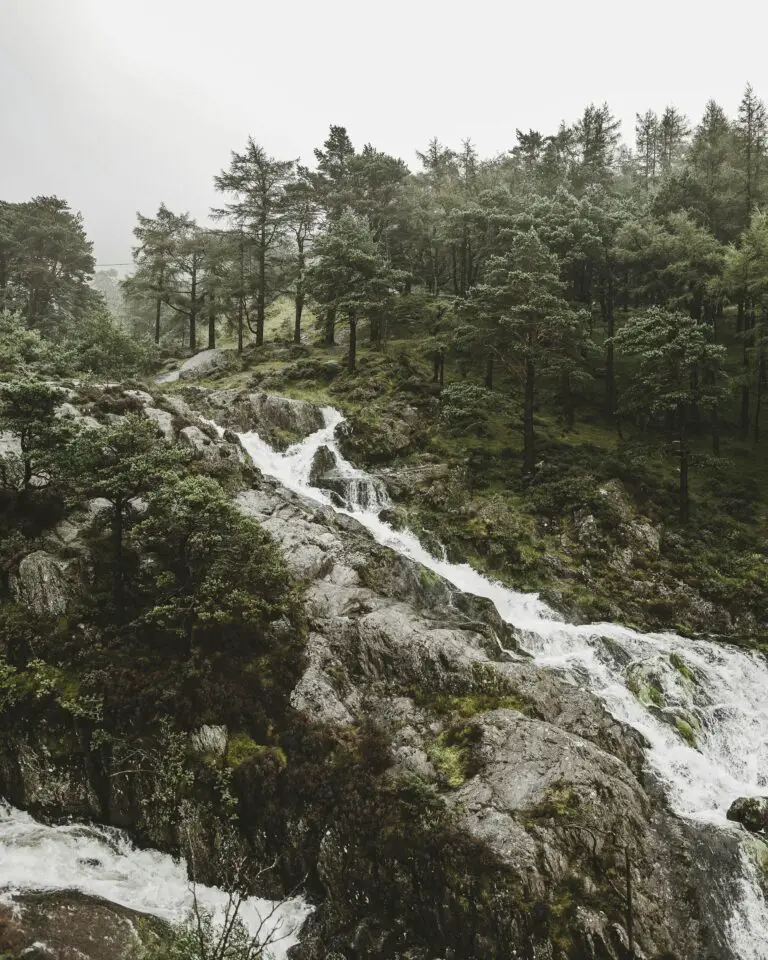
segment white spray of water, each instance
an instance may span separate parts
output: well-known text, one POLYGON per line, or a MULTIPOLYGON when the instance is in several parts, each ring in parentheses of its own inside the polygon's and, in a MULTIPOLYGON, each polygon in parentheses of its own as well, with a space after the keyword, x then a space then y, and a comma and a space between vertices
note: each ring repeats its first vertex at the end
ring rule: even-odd
MULTIPOLYGON (((599 696, 612 714, 641 732, 647 738, 649 759, 664 784, 672 808, 683 816, 731 830, 737 829, 726 820, 727 809, 736 797, 768 794, 768 665, 761 655, 669 633, 644 634, 612 623, 574 625, 566 623, 535 594, 521 594, 489 579, 466 564, 455 564, 432 555, 409 530, 395 530, 378 516, 383 504, 379 482, 348 463, 341 453, 335 435, 343 416, 332 408, 324 408, 325 427, 282 453, 274 450, 254 432, 241 435, 242 444, 262 472, 298 494, 356 518, 381 543, 425 566, 462 590, 492 600, 502 618, 522 632, 525 647, 540 665, 563 671, 570 679, 599 696), (336 506, 327 491, 310 486, 310 474, 315 453, 324 445, 336 455, 335 478, 347 478, 346 507, 336 506)), ((736 903, 729 933, 735 954, 744 960, 765 960, 768 956, 768 913, 752 862, 745 854, 740 903, 736 903)))
MULTIPOLYGON (((193 907, 193 895, 184 862, 153 850, 138 850, 120 830, 88 824, 45 826, 27 814, 7 806, 0 806, 0 893, 6 898, 17 892, 49 892, 72 890, 155 916, 172 923, 184 923, 193 907)), ((311 909, 299 897, 279 904, 253 897, 241 905, 239 915, 252 934, 274 940, 269 952, 275 960, 284 960, 288 948, 297 942, 297 932, 311 909)), ((199 905, 213 915, 214 921, 223 921, 228 899, 226 893, 220 889, 198 885, 195 890, 199 905)))

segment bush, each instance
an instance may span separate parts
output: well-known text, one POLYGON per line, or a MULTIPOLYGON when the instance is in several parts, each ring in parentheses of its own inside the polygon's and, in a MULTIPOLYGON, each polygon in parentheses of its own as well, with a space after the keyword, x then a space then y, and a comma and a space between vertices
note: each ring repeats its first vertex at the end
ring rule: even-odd
POLYGON ((95 375, 120 377, 144 374, 156 367, 159 361, 158 348, 147 338, 136 338, 117 326, 107 308, 97 303, 74 324, 68 332, 66 347, 61 353, 56 371, 62 375, 73 373, 90 373, 95 375))
POLYGON ((486 388, 468 381, 448 385, 444 388, 441 395, 441 417, 453 434, 467 434, 483 432, 489 403, 491 396, 486 388))

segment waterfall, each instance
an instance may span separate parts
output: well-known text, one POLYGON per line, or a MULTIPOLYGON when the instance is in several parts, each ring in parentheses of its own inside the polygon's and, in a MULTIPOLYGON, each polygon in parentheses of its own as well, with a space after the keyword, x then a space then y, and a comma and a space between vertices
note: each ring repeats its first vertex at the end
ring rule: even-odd
MULTIPOLYGON (((324 408, 325 427, 282 453, 274 450, 254 432, 241 435, 241 442, 261 471, 295 493, 359 520, 378 542, 427 567, 462 590, 492 600, 502 618, 520 632, 524 646, 538 664, 558 670, 599 697, 613 716, 641 732, 648 742, 648 759, 664 786, 671 808, 680 815, 724 830, 739 831, 724 815, 735 797, 768 794, 768 665, 761 655, 668 632, 646 634, 611 623, 576 625, 566 623, 535 594, 521 594, 483 576, 467 564, 455 564, 431 554, 409 530, 395 530, 378 515, 390 502, 382 482, 349 464, 340 451, 334 432, 344 417, 332 408, 324 408), (346 506, 335 505, 330 492, 309 485, 314 454, 324 445, 337 457, 334 473, 345 480, 346 506)), ((0 806, 0 895, 19 890, 76 890, 173 921, 183 920, 193 903, 184 864, 157 852, 136 849, 121 831, 90 825, 44 826, 22 812, 0 806)), ((739 891, 727 933, 734 954, 742 960, 765 960, 768 956, 768 914, 755 867, 745 845, 739 891)), ((310 908, 299 899, 281 906, 273 917, 288 936, 269 950, 277 960, 285 956, 310 908)), ((272 903, 252 898, 246 902, 243 917, 254 931, 272 903)), ((221 913, 226 894, 213 888, 199 887, 197 892, 206 909, 221 913)))
MULTIPOLYGON (((193 895, 185 864, 157 851, 137 849, 121 830, 89 824, 44 825, 12 807, 0 805, 0 899, 8 900, 14 892, 49 892, 73 890, 175 923, 186 921, 193 905, 193 895)), ((253 897, 243 902, 239 916, 255 936, 264 920, 261 936, 264 940, 271 934, 274 942, 267 954, 274 960, 285 960, 287 949, 297 942, 297 933, 311 909, 299 897, 279 904, 253 897)), ((200 905, 217 920, 223 920, 228 896, 220 889, 199 885, 194 889, 200 905)))
MULTIPOLYGON (((282 453, 274 451, 253 432, 241 435, 242 444, 261 471, 298 494, 356 518, 382 544, 424 565, 462 590, 492 600, 502 618, 522 633, 523 645, 538 664, 565 672, 572 680, 597 695, 613 716, 641 732, 648 742, 648 758, 664 786, 671 808, 682 816, 727 830, 741 830, 726 819, 726 811, 736 797, 768 794, 768 665, 762 655, 667 632, 645 634, 610 622, 578 625, 566 623, 535 594, 521 594, 489 579, 466 564, 455 564, 426 550, 410 530, 396 530, 380 518, 381 496, 370 497, 361 471, 345 461, 334 433, 343 416, 331 407, 324 408, 325 427, 282 453), (334 504, 327 492, 308 485, 315 452, 324 445, 336 455, 336 471, 351 480, 350 491, 360 490, 343 508, 334 504)), ((768 912, 753 862, 745 851, 740 901, 735 906, 728 934, 735 954, 743 960, 764 960, 768 955, 768 912)))

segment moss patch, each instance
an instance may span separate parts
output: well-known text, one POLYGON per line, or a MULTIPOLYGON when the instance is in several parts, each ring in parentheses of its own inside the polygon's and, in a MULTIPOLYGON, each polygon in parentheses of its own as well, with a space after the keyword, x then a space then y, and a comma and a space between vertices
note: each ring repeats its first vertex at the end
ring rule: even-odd
POLYGON ((675 723, 677 730, 689 746, 695 749, 697 748, 696 736, 693 728, 689 723, 681 718, 676 718, 675 723))

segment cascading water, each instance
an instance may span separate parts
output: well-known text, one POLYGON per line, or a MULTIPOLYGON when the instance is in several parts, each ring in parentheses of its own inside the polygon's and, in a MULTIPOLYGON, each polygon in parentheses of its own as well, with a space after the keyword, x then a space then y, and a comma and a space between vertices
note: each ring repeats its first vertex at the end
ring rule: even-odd
MULTIPOLYGON (((175 923, 184 922, 193 907, 193 896, 185 864, 157 851, 136 849, 121 830, 87 824, 45 826, 28 815, 9 806, 0 806, 0 898, 7 899, 17 892, 49 892, 73 890, 175 923)), ((311 908, 299 898, 279 904, 253 897, 243 902, 238 915, 253 935, 259 933, 262 940, 273 939, 267 955, 275 960, 284 960, 288 948, 297 942, 297 933, 311 908)), ((201 907, 212 914, 214 920, 223 920, 228 897, 221 889, 197 885, 195 894, 201 907)))
MULTIPOLYGON (((240 435, 242 444, 262 472, 298 494, 355 517, 381 543, 427 567, 462 590, 492 600, 503 619, 522 632, 526 648, 540 665, 557 669, 600 697, 613 716, 640 731, 647 738, 649 759, 664 784, 671 807, 680 815, 731 830, 737 829, 726 820, 726 811, 735 797, 768 794, 768 663, 757 654, 669 633, 645 634, 611 623, 576 625, 565 623, 535 594, 521 594, 489 580, 466 564, 454 564, 430 554, 409 530, 395 530, 379 517, 381 498, 369 496, 373 479, 348 463, 341 453, 334 433, 343 416, 332 408, 324 408, 325 427, 283 453, 275 451, 253 432, 240 435), (336 455, 335 473, 349 479, 346 507, 335 505, 328 492, 309 485, 314 456, 323 445, 336 455)), ((743 960, 768 959, 768 913, 754 864, 745 851, 740 900, 735 906, 728 936, 735 954, 743 960)))
MULTIPOLYGON (((563 622, 536 594, 520 594, 484 577, 466 564, 453 564, 428 552, 409 530, 395 530, 378 515, 390 502, 381 482, 349 464, 339 450, 334 431, 343 418, 337 410, 324 408, 325 427, 283 453, 275 451, 254 432, 241 435, 242 444, 262 472, 303 497, 355 517, 382 544, 424 565, 462 590, 492 600, 504 620, 516 627, 537 663, 559 670, 600 697, 611 714, 640 731, 647 738, 649 759, 665 787, 672 808, 682 816, 734 830, 724 816, 734 797, 768 794, 768 664, 755 654, 667 633, 645 634, 610 623, 574 625, 563 622), (336 455, 334 473, 344 481, 345 507, 333 502, 332 494, 309 484, 315 453, 325 445, 336 455)), ((193 903, 184 865, 158 852, 137 850, 120 831, 90 825, 43 826, 24 813, 0 805, 0 895, 22 890, 76 890, 173 921, 183 920, 193 903)), ((740 894, 728 932, 734 954, 742 960, 768 959, 768 914, 753 860, 744 852, 740 894)), ((300 899, 281 906, 269 922, 280 922, 280 942, 269 950, 275 958, 284 957, 309 909, 300 899)), ((252 898, 244 906, 243 917, 253 931, 273 908, 271 903, 252 898)), ((223 891, 200 886, 198 895, 205 908, 220 913, 226 900, 223 891)))

